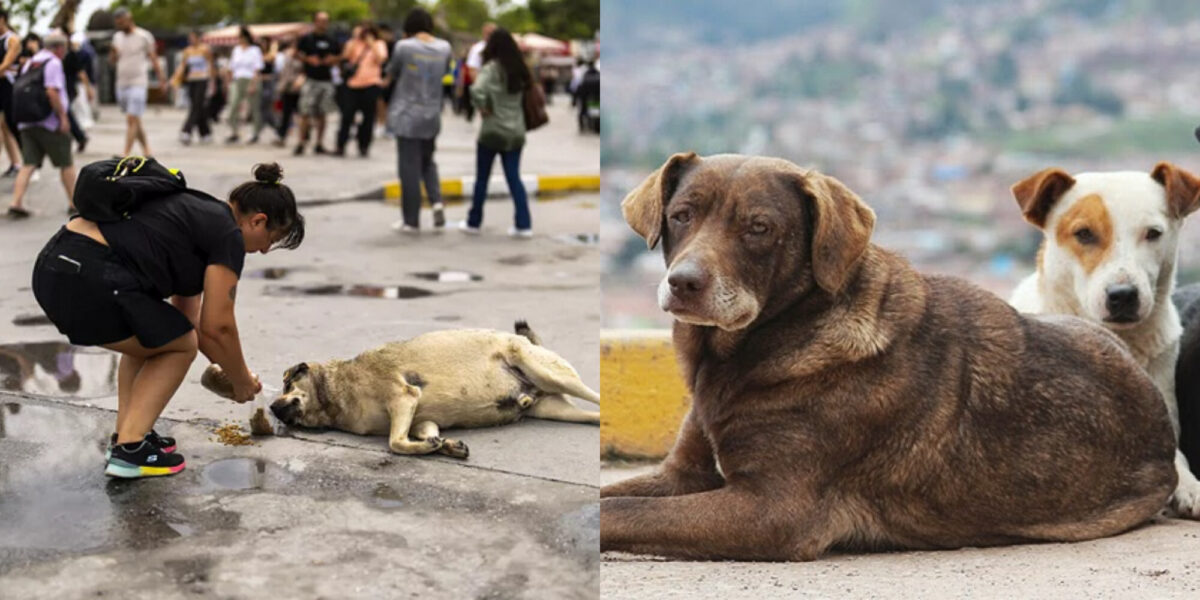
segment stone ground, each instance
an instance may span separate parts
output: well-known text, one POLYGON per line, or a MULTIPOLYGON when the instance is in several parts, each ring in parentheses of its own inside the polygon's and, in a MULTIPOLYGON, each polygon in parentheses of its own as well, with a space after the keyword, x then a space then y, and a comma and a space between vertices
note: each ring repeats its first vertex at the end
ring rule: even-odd
MULTIPOLYGON (((71 348, 52 326, 37 323, 40 311, 28 288, 36 251, 65 218, 65 199, 53 170, 45 168, 29 199, 38 215, 23 223, 0 220, 0 578, 0 598, 122 597, 325 598, 411 597, 432 594, 455 598, 594 598, 598 595, 597 428, 533 420, 502 428, 456 432, 471 448, 470 460, 391 455, 385 439, 299 430, 237 448, 214 441, 214 426, 246 422, 250 409, 212 395, 197 384, 205 362, 201 356, 163 416, 159 428, 179 438, 189 469, 174 477, 132 482, 106 480, 102 473, 103 441, 115 416, 114 357, 105 351, 71 348)), ((268 386, 280 387, 283 369, 297 362, 346 358, 383 343, 450 326, 510 330, 515 319, 527 318, 546 344, 572 362, 588 385, 598 389, 599 253, 595 248, 598 194, 584 194, 535 202, 533 240, 508 239, 511 206, 505 198, 488 202, 484 235, 470 238, 455 231, 404 238, 389 228, 399 209, 379 202, 343 202, 306 206, 307 236, 301 249, 248 257, 237 306, 247 360, 268 386), (467 271, 482 279, 429 281, 417 273, 467 271), (394 288, 380 297, 346 295, 355 285, 394 288)), ((291 157, 288 150, 269 147, 183 146, 174 138, 182 113, 163 109, 148 115, 152 146, 163 163, 183 169, 191 185, 220 196, 248 177, 252 163, 276 159, 300 200, 319 201, 350 197, 395 178, 394 145, 377 141, 372 158, 291 157)), ((596 173, 599 168, 599 140, 578 135, 561 101, 549 127, 531 134, 522 170, 527 173, 596 173)), ((448 116, 437 158, 446 177, 473 174, 473 126, 448 116)), ((81 164, 120 152, 122 129, 116 109, 106 107, 81 164)), ((451 221, 465 218, 462 204, 447 209, 451 221)), ((12 180, 1 180, 0 195, 8 201, 12 180)))
MULTIPOLYGON (((1162 518, 1120 536, 1072 544, 1045 544, 938 551, 831 555, 810 563, 685 562, 611 552, 601 555, 601 595, 606 599, 688 599, 706 597, 732 600, 772 598, 853 599, 982 599, 1051 598, 1055 600, 1146 599, 1200 599, 1200 522, 1162 518)), ((608 484, 651 471, 654 467, 637 464, 612 464, 601 469, 601 484, 608 484)))

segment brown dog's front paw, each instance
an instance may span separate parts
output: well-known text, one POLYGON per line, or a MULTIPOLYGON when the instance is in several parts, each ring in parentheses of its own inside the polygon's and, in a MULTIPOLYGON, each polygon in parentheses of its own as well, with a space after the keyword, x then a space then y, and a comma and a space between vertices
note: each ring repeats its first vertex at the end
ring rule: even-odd
POLYGON ((459 440, 446 440, 445 442, 439 450, 443 454, 455 458, 466 459, 469 455, 469 448, 465 443, 459 440))

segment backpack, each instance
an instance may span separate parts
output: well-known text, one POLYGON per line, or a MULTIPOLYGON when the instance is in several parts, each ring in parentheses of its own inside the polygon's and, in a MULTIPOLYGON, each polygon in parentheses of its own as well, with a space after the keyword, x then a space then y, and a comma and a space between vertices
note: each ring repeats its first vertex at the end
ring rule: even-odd
POLYGON ((125 219, 142 203, 151 199, 188 190, 183 174, 175 169, 168 169, 152 158, 130 156, 97 161, 84 166, 79 173, 73 197, 75 206, 81 217, 99 223, 119 221, 125 219))
POLYGON ((46 92, 44 76, 44 68, 48 60, 33 65, 17 77, 13 85, 13 94, 14 120, 18 123, 35 123, 47 119, 52 113, 52 107, 46 92))

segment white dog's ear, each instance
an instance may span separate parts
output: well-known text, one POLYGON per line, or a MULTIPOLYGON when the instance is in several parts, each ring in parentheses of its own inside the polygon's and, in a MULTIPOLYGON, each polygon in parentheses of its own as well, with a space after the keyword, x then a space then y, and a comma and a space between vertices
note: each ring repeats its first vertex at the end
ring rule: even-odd
POLYGON ((693 152, 673 154, 665 163, 625 197, 621 205, 623 216, 632 229, 645 239, 649 249, 653 249, 661 237, 664 219, 664 210, 683 172, 683 168, 698 163, 701 159, 693 152))
POLYGON ((1030 223, 1039 228, 1044 228, 1046 218, 1056 202, 1074 185, 1075 181, 1068 173, 1058 168, 1051 168, 1039 172, 1013 185, 1011 191, 1021 209, 1025 219, 1030 223))
POLYGON ((1154 168, 1151 173, 1152 178, 1165 187, 1168 210, 1171 217, 1178 219, 1185 217, 1200 208, 1200 179, 1186 170, 1181 169, 1168 162, 1160 162, 1154 168))
POLYGON ((812 199, 814 231, 811 247, 811 261, 814 278, 821 288, 832 294, 837 294, 842 290, 853 268, 867 249, 875 221, 875 214, 855 193, 835 178, 811 171, 801 177, 801 185, 812 199))

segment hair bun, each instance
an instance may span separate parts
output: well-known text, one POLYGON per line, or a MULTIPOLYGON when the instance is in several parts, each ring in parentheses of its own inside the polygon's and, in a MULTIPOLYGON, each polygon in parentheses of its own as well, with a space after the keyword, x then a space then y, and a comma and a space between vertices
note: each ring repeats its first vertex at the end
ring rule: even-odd
POLYGON ((257 182, 263 183, 278 184, 282 180, 283 174, 283 168, 277 163, 274 162, 270 163, 264 163, 256 164, 253 169, 253 174, 257 182))

